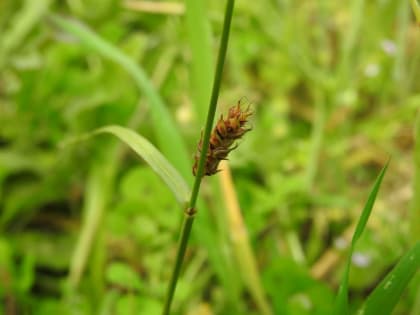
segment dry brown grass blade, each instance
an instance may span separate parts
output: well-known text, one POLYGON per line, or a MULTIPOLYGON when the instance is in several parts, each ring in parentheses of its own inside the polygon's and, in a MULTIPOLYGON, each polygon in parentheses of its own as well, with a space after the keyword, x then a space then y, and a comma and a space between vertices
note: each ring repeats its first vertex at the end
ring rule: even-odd
POLYGON ((231 241, 238 265, 242 272, 242 276, 247 286, 261 313, 267 315, 272 313, 271 309, 267 301, 261 282, 256 261, 249 242, 247 230, 245 226, 233 182, 230 170, 227 161, 221 161, 220 166, 221 171, 219 177, 223 195, 230 234, 231 241))

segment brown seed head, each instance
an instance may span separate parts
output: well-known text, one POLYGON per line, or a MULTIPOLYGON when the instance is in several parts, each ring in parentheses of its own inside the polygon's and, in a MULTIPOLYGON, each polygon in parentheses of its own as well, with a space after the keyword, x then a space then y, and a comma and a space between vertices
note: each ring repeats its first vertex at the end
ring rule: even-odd
MULTIPOLYGON (((245 127, 249 117, 253 113, 249 107, 244 110, 241 109, 240 105, 240 101, 238 101, 237 105, 230 108, 227 117, 225 118, 221 115, 210 136, 209 146, 206 157, 204 175, 210 176, 218 172, 218 166, 221 160, 225 160, 230 151, 231 151, 238 146, 234 144, 235 140, 239 139, 247 132, 252 129, 245 127)), ((195 162, 193 166, 193 173, 195 177, 197 174, 198 163, 202 147, 202 141, 203 133, 201 133, 201 137, 198 145, 198 149, 195 158, 195 162)))

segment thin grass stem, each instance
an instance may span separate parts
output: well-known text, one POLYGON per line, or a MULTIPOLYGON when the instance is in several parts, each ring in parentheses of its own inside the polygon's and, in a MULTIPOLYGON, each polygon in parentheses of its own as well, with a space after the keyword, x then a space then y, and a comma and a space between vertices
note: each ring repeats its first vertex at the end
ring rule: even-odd
POLYGON ((214 120, 220 88, 224 65, 228 43, 230 28, 234 5, 235 0, 227 0, 221 40, 212 91, 207 117, 203 138, 203 143, 194 184, 189 204, 186 210, 181 229, 177 252, 176 260, 165 299, 163 315, 168 315, 170 311, 171 305, 182 265, 193 222, 195 217, 196 209, 195 209, 204 169, 205 162, 209 144, 211 132, 214 120))

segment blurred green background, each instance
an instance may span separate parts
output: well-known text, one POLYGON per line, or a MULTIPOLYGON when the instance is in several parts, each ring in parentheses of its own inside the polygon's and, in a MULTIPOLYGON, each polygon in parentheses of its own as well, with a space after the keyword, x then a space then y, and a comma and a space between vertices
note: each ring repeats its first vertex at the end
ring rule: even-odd
MULTIPOLYGON (((356 248, 350 275, 350 302, 354 311, 420 234, 420 28, 415 24, 408 2, 391 0, 345 1, 237 0, 219 102, 220 114, 239 101, 253 108, 252 128, 229 159, 233 180, 218 175, 204 179, 199 210, 173 307, 173 314, 261 314, 261 305, 268 302, 275 315, 327 314, 331 310, 343 268, 346 250, 358 217, 377 174, 391 156, 391 162, 367 228, 356 248), (239 202, 242 216, 228 205, 229 197, 239 202)), ((170 191, 151 169, 122 143, 106 134, 73 144, 64 144, 70 139, 106 125, 115 124, 131 128, 154 143, 192 186, 192 160, 204 124, 224 11, 224 1, 52 0, 0 1, 0 314, 160 314, 174 259, 183 210, 170 191)), ((418 276, 405 291, 394 313, 415 315, 420 309, 418 276)))

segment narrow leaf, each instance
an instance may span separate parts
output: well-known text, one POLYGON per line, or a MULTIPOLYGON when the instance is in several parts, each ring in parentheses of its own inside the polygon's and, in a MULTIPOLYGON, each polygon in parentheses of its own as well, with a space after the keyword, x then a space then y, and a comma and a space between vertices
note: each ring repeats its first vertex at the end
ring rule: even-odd
POLYGON ((120 126, 106 126, 93 132, 93 134, 106 133, 112 134, 128 145, 133 150, 148 163, 151 168, 156 172, 172 191, 180 204, 184 205, 187 201, 190 194, 190 190, 185 181, 179 173, 161 153, 156 147, 155 147, 145 138, 131 130, 120 126))
POLYGON ((384 176, 389 163, 389 161, 383 168, 378 176, 368 197, 368 199, 362 212, 353 235, 351 244, 346 263, 345 268, 336 299, 333 314, 336 315, 345 315, 349 314, 348 299, 348 282, 350 270, 352 254, 356 243, 363 231, 371 213, 376 197, 384 176))
POLYGON ((207 112, 207 107, 211 92, 212 80, 214 71, 212 54, 211 35, 210 27, 204 0, 188 0, 185 2, 186 6, 186 15, 185 19, 188 33, 188 40, 191 52, 191 78, 192 94, 196 111, 198 115, 199 121, 204 123, 207 112))
POLYGON ((375 315, 379 314, 384 315, 388 315, 392 313, 392 311, 401 297, 403 291, 419 269, 420 265, 420 242, 418 241, 400 260, 390 273, 388 274, 369 296, 366 301, 364 306, 360 310, 358 314, 361 315, 375 315))
POLYGON ((354 233, 352 239, 352 244, 354 245, 359 238, 363 231, 365 227, 371 213, 377 194, 382 181, 386 171, 389 162, 388 162, 381 171, 379 175, 376 180, 372 190, 370 193, 367 201, 360 217, 354 233))

